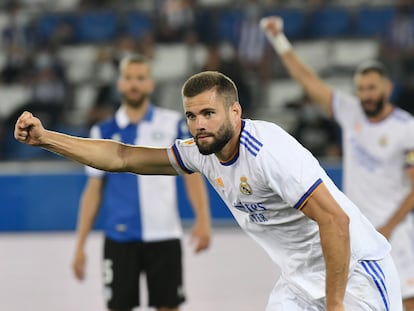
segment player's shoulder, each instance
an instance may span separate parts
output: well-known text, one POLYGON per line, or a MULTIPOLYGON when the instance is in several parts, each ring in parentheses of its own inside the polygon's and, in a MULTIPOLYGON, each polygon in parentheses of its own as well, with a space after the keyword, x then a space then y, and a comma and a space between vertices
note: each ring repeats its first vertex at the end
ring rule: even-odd
POLYGON ((414 124, 414 117, 412 114, 405 110, 399 107, 395 107, 392 113, 392 118, 398 122, 400 122, 406 124, 414 124))
POLYGON ((247 132, 247 135, 252 137, 263 143, 269 141, 277 142, 275 139, 282 137, 288 137, 289 135, 285 130, 275 123, 267 121, 261 120, 252 120, 246 119, 248 120, 243 120, 244 124, 242 134, 247 132))
POLYGON ((172 117, 176 119, 182 119, 182 114, 179 112, 175 110, 168 108, 156 106, 154 106, 154 113, 161 117, 172 117))
POLYGON ((115 117, 112 116, 93 125, 91 131, 97 131, 101 132, 102 136, 105 136, 105 133, 110 133, 115 131, 118 129, 118 125, 116 121, 115 117))

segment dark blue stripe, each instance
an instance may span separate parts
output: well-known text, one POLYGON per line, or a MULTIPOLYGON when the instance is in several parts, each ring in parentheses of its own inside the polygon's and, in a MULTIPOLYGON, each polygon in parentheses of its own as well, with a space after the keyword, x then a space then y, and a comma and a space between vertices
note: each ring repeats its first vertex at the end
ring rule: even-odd
POLYGON ((372 261, 366 261, 368 265, 371 269, 371 270, 376 276, 380 281, 388 297, 388 294, 386 286, 384 282, 384 277, 380 277, 383 276, 383 273, 381 269, 377 263, 376 265, 377 269, 373 266, 374 262, 372 261), (381 275, 379 275, 378 271, 378 269, 381 274, 381 275))
POLYGON ((178 163, 182 170, 189 174, 195 173, 194 172, 186 168, 179 153, 178 149, 175 144, 172 146, 172 150, 178 162, 178 163))
POLYGON ((371 277, 376 285, 376 286, 379 291, 386 309, 388 311, 389 311, 389 308, 386 295, 379 284, 377 279, 373 273, 368 269, 367 264, 365 261, 360 261, 361 264, 365 270, 371 277))
POLYGON ((380 271, 381 275, 382 275, 383 279, 385 279, 385 275, 383 271, 382 270, 382 269, 376 261, 371 262, 376 266, 378 271, 380 271))
POLYGON ((257 152, 251 149, 250 145, 249 145, 245 142, 244 141, 240 141, 241 146, 242 145, 246 147, 245 148, 254 156, 257 156, 257 152))
POLYGON ((257 151, 261 150, 258 148, 260 147, 258 147, 251 142, 248 137, 242 135, 240 138, 241 142, 242 140, 246 143, 247 145, 247 143, 257 151))
POLYGON ((242 132, 242 136, 244 132, 249 138, 250 138, 258 145, 261 147, 264 145, 259 141, 246 130, 245 130, 242 132))
POLYGON ((313 192, 322 182, 321 178, 319 178, 309 189, 301 198, 295 205, 294 208, 297 209, 303 204, 303 203, 313 192))
POLYGON ((239 151, 237 151, 236 155, 230 160, 226 162, 220 162, 221 165, 225 166, 229 166, 236 162, 239 156, 239 151))

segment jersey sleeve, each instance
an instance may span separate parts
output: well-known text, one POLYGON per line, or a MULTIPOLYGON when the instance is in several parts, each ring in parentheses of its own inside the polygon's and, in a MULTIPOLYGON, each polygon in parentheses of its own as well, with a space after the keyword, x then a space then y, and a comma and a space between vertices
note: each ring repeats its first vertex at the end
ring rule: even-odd
POLYGON ((342 127, 346 128, 350 126, 353 126, 354 122, 353 122, 362 112, 360 101, 355 97, 344 93, 340 91, 334 91, 332 99, 333 116, 336 122, 342 127))
POLYGON ((177 173, 181 175, 186 174, 191 174, 195 172, 199 172, 198 166, 200 168, 201 155, 198 150, 198 148, 192 138, 190 138, 185 140, 177 139, 173 145, 167 150, 170 162, 172 166, 176 169, 177 173))
POLYGON ((277 144, 273 143, 270 149, 268 147, 262 157, 262 169, 267 178, 269 185, 281 198, 285 202, 296 209, 301 209, 317 189, 323 182, 323 171, 315 157, 307 150, 303 147, 292 137, 286 133, 279 139, 277 144))
MULTIPOLYGON (((85 166, 85 172, 87 176, 92 177, 100 178, 104 176, 105 174, 105 172, 88 166, 85 166)), ((96 125, 95 125, 91 128, 90 133, 90 138, 97 139, 101 139, 102 137, 101 132, 98 126, 96 125)))

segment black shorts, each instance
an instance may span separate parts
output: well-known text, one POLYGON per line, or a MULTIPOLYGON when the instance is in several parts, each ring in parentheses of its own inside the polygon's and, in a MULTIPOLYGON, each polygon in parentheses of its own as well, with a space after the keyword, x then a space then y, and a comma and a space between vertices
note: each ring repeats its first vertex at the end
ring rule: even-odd
POLYGON ((162 307, 171 308, 177 307, 185 301, 183 285, 182 258, 181 242, 177 239, 157 242, 133 242, 121 243, 105 238, 104 249, 103 274, 103 280, 107 304, 108 308, 117 310, 130 309, 140 305, 139 288, 139 277, 141 272, 145 274, 147 283, 149 306, 158 308, 162 307))

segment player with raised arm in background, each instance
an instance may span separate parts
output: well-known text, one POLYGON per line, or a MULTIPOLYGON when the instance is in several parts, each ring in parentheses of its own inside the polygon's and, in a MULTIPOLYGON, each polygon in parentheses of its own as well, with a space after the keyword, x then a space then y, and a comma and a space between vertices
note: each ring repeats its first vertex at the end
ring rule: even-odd
MULTIPOLYGON (((145 176, 122 173, 110 173, 87 167, 88 180, 82 196, 77 229, 77 242, 73 265, 74 275, 81 280, 85 277, 85 244, 98 213, 102 208, 104 216, 104 250, 102 267, 105 298, 108 310, 130 310, 140 305, 139 288, 140 274, 145 273, 148 291, 148 304, 160 311, 176 311, 185 299, 183 279, 181 242, 182 230, 178 210, 176 178, 169 176, 145 176)), ((130 55, 121 60, 119 67, 120 73, 117 86, 122 98, 121 106, 113 117, 94 126, 91 130, 91 138, 111 139, 134 145, 169 146, 178 138, 189 138, 187 125, 179 112, 156 107, 149 100, 154 88, 154 82, 151 76, 150 64, 140 55, 130 55)), ((198 252, 208 247, 210 239, 210 221, 207 190, 203 178, 200 174, 183 176, 188 196, 195 213, 195 225, 191 234, 196 242, 195 251, 198 252)))
POLYGON ((356 96, 334 90, 319 78, 316 73, 299 59, 283 32, 283 20, 278 17, 269 17, 262 19, 261 24, 274 48, 289 73, 304 89, 314 102, 320 104, 341 126, 343 133, 344 169, 344 192, 361 210, 373 224, 392 244, 392 255, 399 273, 405 310, 414 311, 414 227, 412 210, 414 206, 414 118, 408 113, 395 106, 389 101, 392 85, 382 64, 376 61, 366 61, 357 68, 354 77, 356 96))
POLYGON ((199 172, 205 176, 224 201, 241 227, 258 243, 262 246, 280 269, 281 274, 269 298, 266 311, 341 311, 384 310, 401 311, 402 307, 398 276, 390 254, 390 245, 357 208, 334 184, 319 164, 316 158, 285 131, 273 123, 243 119, 236 87, 231 79, 220 73, 208 71, 193 75, 184 84, 182 92, 185 115, 193 138, 185 140, 178 140, 169 148, 157 148, 122 144, 111 140, 94 140, 71 136, 44 129, 40 120, 28 112, 24 112, 15 124, 15 138, 23 143, 43 148, 84 164, 107 171, 127 171, 139 174, 168 174, 172 175, 199 172))

